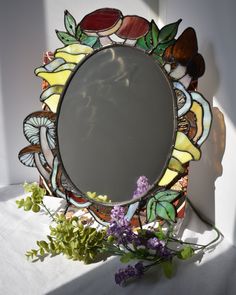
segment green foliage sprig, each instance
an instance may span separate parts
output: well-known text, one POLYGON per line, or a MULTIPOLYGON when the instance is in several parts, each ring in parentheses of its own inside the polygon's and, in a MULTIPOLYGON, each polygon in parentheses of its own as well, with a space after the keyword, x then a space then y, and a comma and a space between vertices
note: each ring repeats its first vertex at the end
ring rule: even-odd
POLYGON ((33 249, 26 252, 26 257, 32 259, 41 257, 49 254, 54 255, 63 254, 69 259, 82 261, 87 264, 93 262, 96 258, 100 252, 104 245, 104 239, 106 235, 106 230, 101 230, 99 231, 91 227, 85 226, 79 221, 78 217, 73 217, 70 219, 66 219, 65 215, 55 215, 55 226, 50 226, 50 235, 47 236, 47 240, 37 241, 38 249, 33 249))
MULTIPOLYGON (((46 240, 36 241, 38 248, 27 251, 25 255, 29 259, 35 260, 42 259, 49 255, 53 255, 63 254, 69 259, 82 261, 87 264, 94 262, 99 258, 100 254, 105 254, 105 257, 112 255, 119 256, 122 263, 128 263, 134 260, 140 260, 133 266, 128 265, 125 269, 120 269, 115 275, 115 280, 118 285, 122 284, 133 277, 139 277, 145 272, 155 265, 160 265, 166 278, 171 278, 175 271, 174 257, 183 260, 189 259, 198 253, 205 250, 211 245, 219 240, 221 234, 217 228, 213 227, 217 234, 216 238, 205 245, 187 242, 181 240, 176 238, 173 230, 174 220, 171 204, 179 195, 179 192, 170 190, 159 192, 153 197, 149 199, 147 206, 147 217, 150 222, 156 218, 160 217, 167 221, 169 229, 164 231, 161 226, 152 230, 140 228, 135 233, 130 223, 127 219, 126 221, 124 208, 120 206, 116 206, 112 209, 111 216, 111 221, 109 227, 101 230, 85 225, 75 216, 69 219, 63 214, 52 214, 42 201, 46 192, 35 183, 23 185, 26 192, 31 195, 16 202, 19 208, 23 207, 25 211, 31 211, 38 212, 42 206, 52 218, 54 222, 49 226, 50 232, 46 240), (165 206, 167 202, 170 206, 165 206)), ((208 224, 199 214, 189 201, 190 205, 199 217, 201 219, 208 224)))
POLYGON ((22 208, 23 207, 25 211, 29 211, 31 210, 36 213, 40 211, 40 206, 42 205, 43 201, 43 197, 45 196, 46 192, 46 190, 38 186, 38 184, 36 183, 29 184, 25 183, 23 187, 24 187, 25 194, 26 193, 30 193, 31 195, 26 197, 26 199, 17 200, 16 203, 18 206, 18 208, 22 208))

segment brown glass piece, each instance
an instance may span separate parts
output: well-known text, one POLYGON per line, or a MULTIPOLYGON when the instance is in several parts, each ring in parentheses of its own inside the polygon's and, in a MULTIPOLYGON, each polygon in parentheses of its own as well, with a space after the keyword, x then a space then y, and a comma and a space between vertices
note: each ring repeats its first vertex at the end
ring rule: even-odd
POLYGON ((137 16, 127 16, 125 17, 124 18, 122 24, 118 31, 116 33, 117 36, 124 39, 137 39, 147 34, 147 33, 149 29, 149 22, 145 19, 141 17, 137 16))
POLYGON ((188 65, 187 68, 187 73, 194 79, 192 80, 196 80, 204 74, 205 70, 205 63, 203 58, 201 54, 197 53, 199 54, 195 55, 188 65))
POLYGON ((182 65, 187 65, 192 58, 197 54, 198 50, 197 39, 195 31, 193 28, 189 27, 183 32, 177 40, 174 46, 173 47, 172 54, 175 60, 176 60, 182 65))

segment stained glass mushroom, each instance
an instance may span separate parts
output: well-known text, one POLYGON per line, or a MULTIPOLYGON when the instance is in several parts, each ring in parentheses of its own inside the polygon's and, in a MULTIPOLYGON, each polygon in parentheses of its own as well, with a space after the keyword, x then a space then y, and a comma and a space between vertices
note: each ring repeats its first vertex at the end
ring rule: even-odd
POLYGON ((165 67, 166 71, 171 74, 169 75, 173 78, 180 81, 187 89, 192 80, 196 80, 204 74, 205 69, 205 65, 203 57, 198 52, 198 47, 196 34, 193 28, 189 27, 183 32, 177 40, 175 44, 167 48, 163 56, 164 61, 166 62, 165 67))
POLYGON ((29 115, 24 121, 23 129, 26 137, 29 142, 34 145, 40 145, 44 156, 46 161, 51 168, 52 166, 54 157, 52 151, 55 147, 55 114, 51 112, 44 111, 40 112, 36 112, 29 115))
POLYGON ((137 40, 147 34, 149 30, 149 22, 145 19, 141 17, 137 16, 125 16, 123 20, 122 24, 118 31, 115 33, 118 37, 123 39, 125 45, 135 46, 137 40))
POLYGON ((49 180, 49 174, 47 170, 46 170, 44 166, 46 163, 46 161, 42 153, 42 151, 40 145, 31 145, 24 148, 20 151, 18 156, 21 163, 22 163, 26 166, 31 167, 36 167, 41 175, 41 176, 47 180, 49 180))
POLYGON ((99 37, 99 40, 102 46, 106 46, 107 45, 112 44, 112 40, 108 37, 117 31, 121 25, 122 21, 122 14, 120 10, 109 8, 105 8, 103 9, 99 9, 85 16, 80 23, 80 26, 81 30, 89 36, 94 36, 99 37))

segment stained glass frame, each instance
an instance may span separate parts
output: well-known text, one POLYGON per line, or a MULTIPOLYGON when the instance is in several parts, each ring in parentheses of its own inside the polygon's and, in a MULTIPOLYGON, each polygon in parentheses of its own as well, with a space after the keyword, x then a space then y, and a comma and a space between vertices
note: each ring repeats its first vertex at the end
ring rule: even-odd
MULTIPOLYGON (((172 85, 176 100, 177 121, 174 138, 175 140, 167 167, 164 168, 163 176, 158 183, 154 183, 146 192, 135 199, 123 204, 126 208, 128 218, 135 224, 135 216, 139 210, 145 211, 147 204, 155 195, 159 191, 178 190, 178 197, 171 201, 175 208, 177 217, 183 217, 186 184, 180 185, 188 175, 188 163, 192 160, 199 160, 201 156, 200 146, 207 138, 210 130, 212 114, 209 104, 200 93, 195 90, 198 78, 203 75, 205 68, 204 59, 198 52, 196 33, 193 28, 188 28, 175 40, 180 20, 159 29, 153 20, 150 22, 139 16, 124 16, 118 9, 103 8, 90 13, 78 24, 69 12, 65 10, 65 25, 67 32, 56 31, 57 35, 65 46, 56 50, 52 61, 35 70, 35 74, 46 81, 46 86, 41 95, 40 99, 46 106, 44 111, 32 113, 24 121, 24 133, 27 139, 31 144, 31 148, 20 150, 19 159, 26 166, 38 166, 41 158, 42 167, 37 167, 45 185, 50 194, 60 197, 79 208, 86 208, 100 222, 106 224, 107 220, 102 215, 108 216, 115 203, 102 202, 96 199, 92 199, 85 194, 72 187, 70 182, 63 174, 63 164, 58 156, 58 146, 56 140, 57 121, 54 114, 58 114, 58 105, 76 69, 92 55, 104 48, 119 45, 135 47, 154 57, 159 63, 160 67, 172 85), (115 31, 111 27, 106 29, 93 32, 91 18, 95 14, 100 28, 105 17, 108 21, 110 13, 121 18, 114 23, 115 31), (135 34, 135 28, 140 21, 139 38, 122 39, 120 35, 113 36, 121 30, 123 24, 125 24, 124 32, 132 32, 131 37, 135 34), (39 158, 36 163, 28 162, 32 159, 36 160, 35 155, 24 153, 31 149, 41 151, 39 158), (90 19, 90 31, 81 30, 81 23, 86 21, 86 17, 90 19), (46 121, 53 126, 49 133, 46 126, 46 121), (130 28, 126 23, 131 23, 130 28), (105 41, 112 44, 103 43, 105 41)), ((148 222, 148 217, 144 222, 148 222)))

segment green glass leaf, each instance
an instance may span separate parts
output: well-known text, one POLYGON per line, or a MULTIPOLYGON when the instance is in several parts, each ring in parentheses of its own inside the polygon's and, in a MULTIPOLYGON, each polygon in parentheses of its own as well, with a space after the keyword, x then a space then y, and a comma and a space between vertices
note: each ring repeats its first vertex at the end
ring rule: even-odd
POLYGON ((158 43, 158 40, 159 30, 155 22, 154 21, 153 19, 151 22, 151 23, 152 41, 153 39, 152 43, 153 41, 153 47, 156 47, 158 43))
POLYGON ((153 57, 158 61, 161 66, 164 64, 162 57, 158 55, 154 54, 153 53, 153 57))
POLYGON ((177 22, 169 24, 165 26, 160 30, 159 37, 159 43, 161 43, 166 42, 171 40, 176 36, 178 28, 179 25, 182 20, 181 19, 177 21, 177 22))
POLYGON ((146 41, 145 37, 142 37, 138 39, 136 43, 136 47, 143 49, 143 50, 148 51, 149 49, 146 43, 146 41))
POLYGON ((156 206, 156 216, 157 216, 165 220, 171 221, 175 222, 175 210, 174 206, 170 203, 165 201, 161 202, 158 202, 156 206))
POLYGON ((99 38, 97 38, 97 40, 95 44, 93 45, 93 49, 100 49, 102 46, 99 40, 99 38))
POLYGON ((181 193, 182 192, 171 190, 165 190, 167 191, 158 192, 155 196, 154 198, 160 202, 162 201, 171 202, 178 197, 181 193))
POLYGON ((87 37, 83 37, 83 41, 82 39, 81 42, 84 46, 85 45, 89 46, 93 48, 93 47, 96 43, 98 38, 94 36, 85 36, 87 37))
POLYGON ((66 10, 65 13, 64 19, 65 27, 68 33, 72 35, 75 35, 76 26, 76 22, 73 16, 66 10))
POLYGON ((148 222, 154 222, 152 221, 156 220, 156 202, 154 198, 152 198, 148 201, 147 208, 147 218, 148 222))
POLYGON ((78 43, 78 40, 76 38, 65 32, 56 30, 56 33, 58 37, 63 44, 68 45, 76 43, 78 43))
POLYGON ((177 256, 179 259, 186 260, 190 258, 194 255, 194 249, 190 246, 186 246, 178 252, 177 256))
POLYGON ((75 35, 78 40, 80 39, 82 32, 82 31, 79 25, 76 27, 76 34, 75 35))
POLYGON ((172 39, 172 40, 162 43, 158 44, 158 45, 154 51, 153 54, 160 56, 162 56, 164 53, 166 49, 167 48, 175 43, 175 39, 172 39))
POLYGON ((145 39, 148 49, 149 50, 153 49, 154 45, 153 47, 153 42, 152 33, 150 30, 145 37, 145 39))
POLYGON ((172 278, 173 276, 174 271, 173 264, 171 261, 165 261, 161 263, 162 268, 164 273, 167 278, 172 278))

